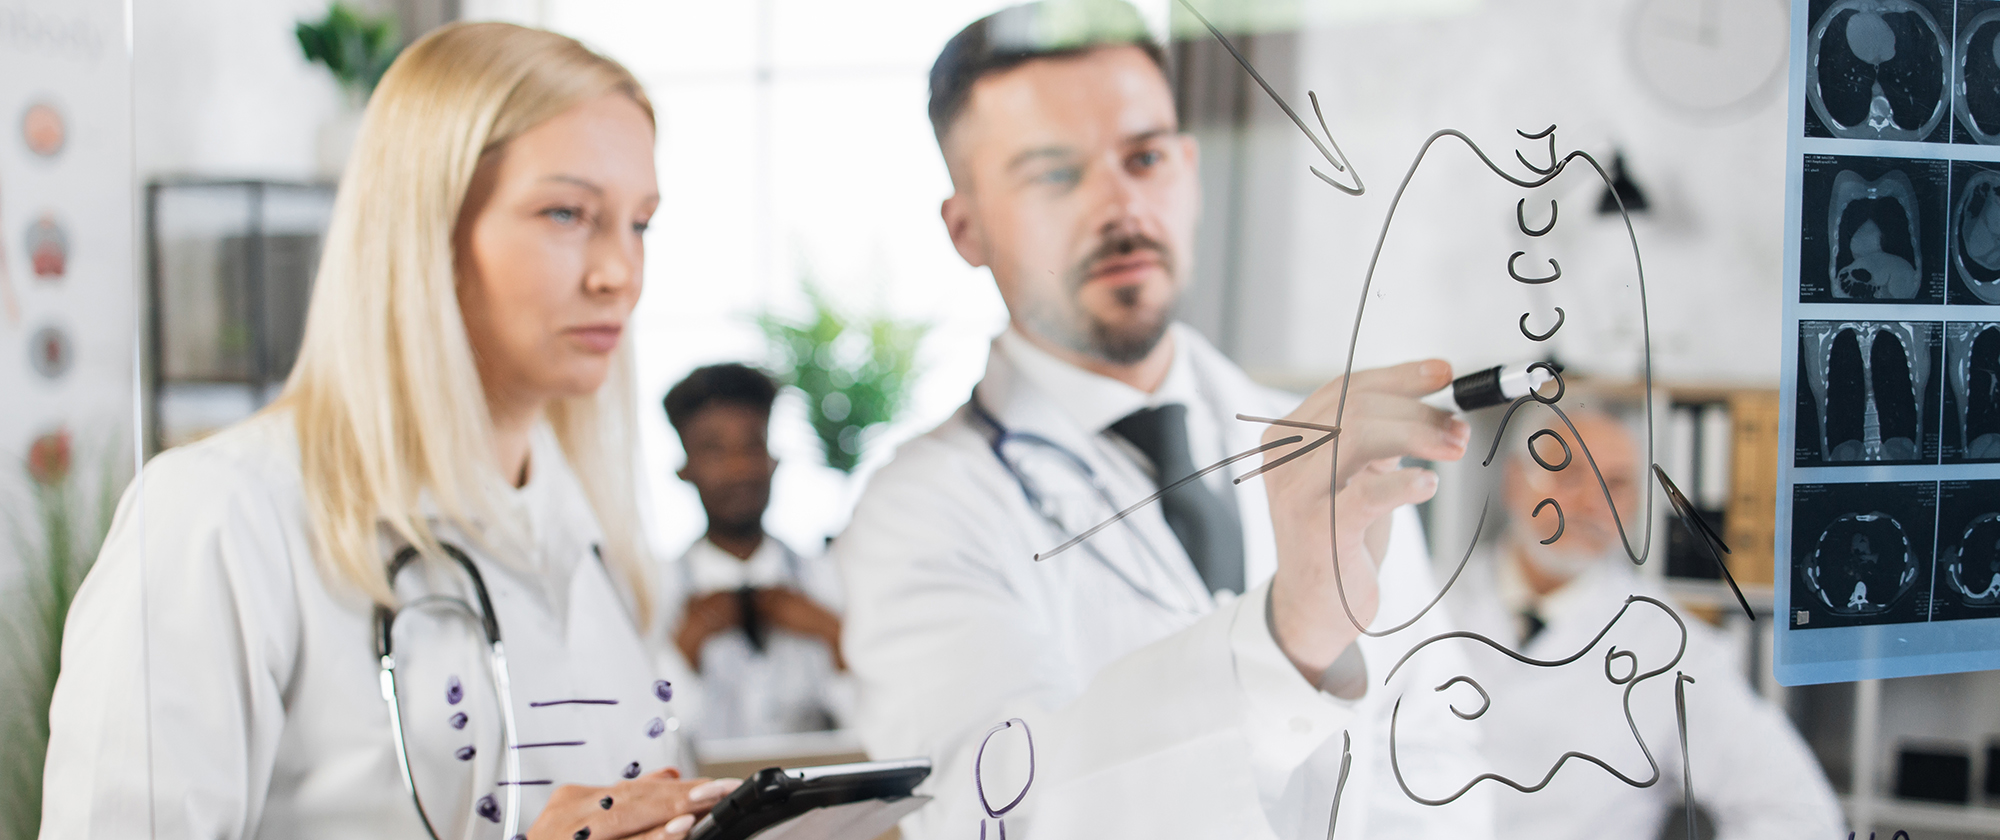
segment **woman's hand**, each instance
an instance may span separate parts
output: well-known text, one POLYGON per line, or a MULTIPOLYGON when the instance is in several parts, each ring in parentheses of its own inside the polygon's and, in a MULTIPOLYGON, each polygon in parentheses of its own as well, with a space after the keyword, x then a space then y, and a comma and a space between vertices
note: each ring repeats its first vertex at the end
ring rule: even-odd
MULTIPOLYGON (((1271 619, 1280 648, 1309 681, 1316 682, 1374 618, 1379 602, 1376 573, 1386 549, 1392 513, 1399 506, 1425 501, 1436 492, 1437 475, 1425 469, 1399 466, 1405 456, 1443 462, 1464 456, 1471 428, 1452 414, 1423 405, 1418 398, 1451 383, 1450 365, 1437 359, 1354 373, 1347 381, 1345 411, 1341 412, 1342 380, 1333 380, 1310 396, 1287 419, 1342 428, 1336 442, 1264 474, 1278 546, 1279 566, 1272 588, 1271 619)), ((1266 442, 1297 433, 1311 441, 1319 433, 1274 425, 1263 435, 1266 442)), ((1267 452, 1267 462, 1286 455, 1292 446, 1267 452)))
POLYGON ((526 835, 531 840, 618 840, 622 838, 642 838, 646 840, 677 840, 686 836, 697 820, 740 784, 740 780, 680 779, 678 771, 670 768, 608 787, 569 785, 558 787, 526 835))

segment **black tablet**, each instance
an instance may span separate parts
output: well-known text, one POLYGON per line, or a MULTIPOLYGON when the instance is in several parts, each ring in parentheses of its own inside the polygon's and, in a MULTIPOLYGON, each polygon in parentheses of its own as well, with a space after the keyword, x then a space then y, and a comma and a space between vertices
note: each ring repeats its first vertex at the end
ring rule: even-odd
POLYGON ((759 771, 718 804, 688 835, 688 840, 746 840, 768 828, 819 809, 875 800, 894 802, 910 798, 915 787, 931 773, 931 761, 921 758, 788 769, 773 767, 759 771))

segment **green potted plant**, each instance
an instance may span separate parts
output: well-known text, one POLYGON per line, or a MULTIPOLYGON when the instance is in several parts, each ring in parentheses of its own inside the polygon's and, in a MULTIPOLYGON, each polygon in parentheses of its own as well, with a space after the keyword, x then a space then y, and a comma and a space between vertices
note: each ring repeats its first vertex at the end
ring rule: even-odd
POLYGON ((32 517, 25 518, 11 508, 6 512, 15 555, 21 559, 22 574, 12 587, 0 591, 0 744, 6 745, 0 752, 0 840, 35 840, 39 829, 43 763, 49 735, 49 704, 59 669, 63 631, 68 609, 108 530, 122 480, 117 447, 108 447, 95 492, 76 481, 70 432, 59 430, 38 437, 31 445, 25 467, 32 517))
POLYGON ((333 2, 323 20, 315 21, 300 21, 294 30, 306 60, 326 66, 341 86, 360 95, 364 99, 371 93, 402 48, 396 21, 392 16, 366 16, 344 2, 333 2))
POLYGON ((782 383, 798 389, 806 399, 809 419, 823 447, 827 465, 850 475, 861 462, 871 429, 894 420, 904 406, 916 375, 915 354, 929 325, 896 320, 880 314, 859 318, 840 311, 808 277, 802 283, 813 310, 810 319, 791 321, 767 312, 756 319, 778 359, 775 372, 782 383))
POLYGON ((294 31, 306 61, 326 66, 343 92, 343 111, 320 130, 319 161, 323 174, 336 177, 344 165, 358 132, 362 110, 369 96, 403 47, 394 17, 365 15, 346 3, 335 0, 322 20, 298 22, 294 31))

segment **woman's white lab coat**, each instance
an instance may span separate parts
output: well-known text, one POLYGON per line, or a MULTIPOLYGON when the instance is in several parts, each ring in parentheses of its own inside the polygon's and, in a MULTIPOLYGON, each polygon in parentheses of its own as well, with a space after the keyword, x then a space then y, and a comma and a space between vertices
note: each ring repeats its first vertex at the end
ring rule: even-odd
MULTIPOLYGON (((102 553, 71 609, 53 707, 42 826, 47 838, 368 838, 424 836, 401 776, 379 683, 369 600, 322 577, 311 548, 295 436, 289 415, 268 415, 155 458, 125 495, 102 553)), ((668 702, 675 659, 644 642, 630 620, 630 601, 593 553, 601 532, 552 434, 543 426, 534 433, 528 485, 507 495, 508 511, 532 536, 531 562, 498 563, 447 527, 440 534, 473 555, 492 597, 507 651, 520 739, 521 779, 503 779, 499 714, 478 627, 447 612, 409 610, 394 633, 403 713, 419 789, 440 837, 499 836, 506 782, 520 782, 523 832, 558 783, 604 784, 680 764, 675 703, 668 702)), ((421 562, 398 578, 398 595, 407 600, 432 592, 470 598, 462 575, 421 562)))
MULTIPOLYGON (((1338 837, 1490 837, 1490 810, 1480 795, 1443 809, 1417 805, 1400 791, 1387 758, 1389 713, 1403 690, 1430 691, 1457 663, 1433 659, 1413 664, 1385 686, 1388 669, 1417 638, 1448 628, 1442 610, 1389 639, 1362 639, 1371 687, 1359 701, 1343 701, 1309 686, 1278 648, 1266 623, 1265 599, 1276 564, 1275 541, 1260 481, 1233 486, 1246 532, 1246 596, 1213 602, 1155 504, 1092 538, 1102 559, 1081 548, 1037 562, 1034 558, 1110 513, 1076 468, 1035 470, 1064 528, 1045 522, 991 449, 992 431, 968 406, 927 436, 906 444, 870 484, 848 529, 834 544, 848 592, 843 646, 860 691, 860 728, 872 757, 929 756, 937 768, 923 790, 938 798, 902 825, 912 840, 976 837, 988 819, 974 782, 980 743, 990 727, 1018 716, 1033 732, 1034 781, 1005 821, 1014 836, 1044 838, 1325 838, 1350 735, 1353 766, 1341 797, 1338 837)), ((1051 440, 1087 463, 1119 505, 1146 498, 1154 484, 1031 382, 998 340, 975 398, 1010 431, 1051 440)), ((1256 447, 1263 428, 1232 415, 1283 416, 1287 400, 1256 385, 1191 330, 1176 326, 1177 365, 1190 364, 1198 393, 1189 413, 1209 410, 1231 453, 1256 447)), ((1478 756, 1462 724, 1445 740, 1405 713, 1399 742, 1402 773, 1428 789, 1464 784, 1478 756)), ((1415 516, 1402 510, 1383 572, 1382 626, 1415 615, 1435 593, 1415 516)), ((1010 731, 992 740, 978 774, 989 806, 1001 809, 1023 789, 1029 752, 1024 738, 1010 731)))

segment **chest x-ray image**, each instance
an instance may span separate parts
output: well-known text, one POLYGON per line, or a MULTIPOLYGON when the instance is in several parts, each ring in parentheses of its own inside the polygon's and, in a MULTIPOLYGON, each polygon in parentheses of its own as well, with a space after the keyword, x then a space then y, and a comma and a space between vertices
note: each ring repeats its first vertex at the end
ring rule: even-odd
POLYGON ((1830 4, 1815 3, 1814 23, 1808 34, 1807 135, 1843 138, 1942 142, 1948 139, 1948 62, 1951 52, 1949 29, 1953 18, 1950 8, 1907 0, 1839 0, 1830 4))
MULTIPOLYGON (((1986 8, 1958 21, 1952 64, 1952 97, 1957 126, 1954 136, 1956 141, 1989 144, 2000 143, 2000 7, 1980 3, 1986 8)), ((1970 12, 1979 7, 1969 7, 1963 11, 1970 12)))
POLYGON ((1933 609, 1933 619, 1988 618, 2000 615, 2000 481, 1942 481, 1940 492, 1937 564, 1938 570, 1938 594, 1933 609))
POLYGON ((1834 297, 1861 300, 1914 298, 1919 289, 1924 264, 1915 243, 1920 226, 1909 176, 1898 170, 1871 182, 1848 170, 1836 175, 1829 219, 1833 277, 1831 290, 1834 297))
POLYGON ((2000 172, 1987 165, 1965 162, 1953 162, 1951 178, 1954 195, 1951 214, 1952 228, 1950 247, 1953 280, 1949 293, 1949 304, 2000 304, 2000 192, 2000 172))
POLYGON ((1931 322, 1804 321, 1800 326, 1800 379, 1795 461, 1797 467, 1868 463, 1937 463, 1939 445, 1935 431, 1941 324, 1931 322))
POLYGON ((1944 398, 1943 461, 1947 463, 1988 462, 2000 461, 2000 322, 1952 322, 1945 327, 1945 374, 1948 384, 1944 398))
POLYGON ((1797 485, 1794 497, 1793 522, 1794 584, 1790 619, 1793 629, 1915 622, 1929 620, 1932 547, 1937 508, 1937 484, 1929 482, 1797 485))
POLYGON ((1802 194, 1807 222, 1801 225, 1800 298, 1802 302, 1859 303, 1883 302, 1942 303, 1944 281, 1946 184, 1951 168, 1943 161, 1850 157, 1808 156, 1803 172, 1802 194))

